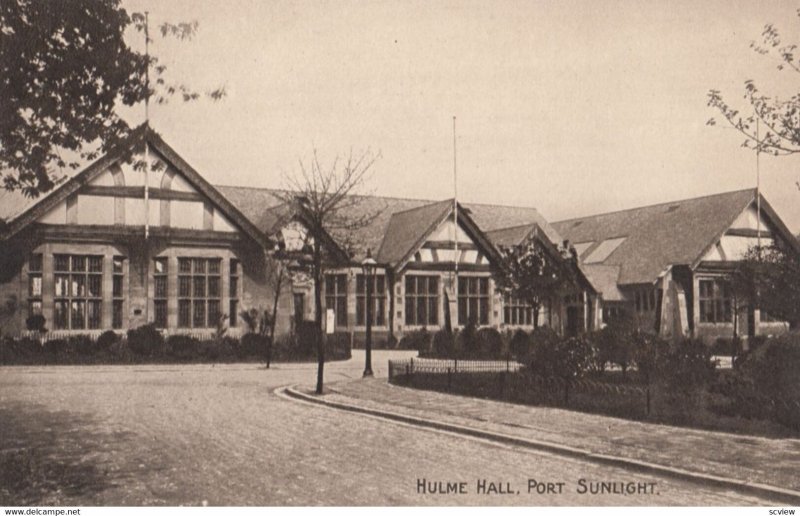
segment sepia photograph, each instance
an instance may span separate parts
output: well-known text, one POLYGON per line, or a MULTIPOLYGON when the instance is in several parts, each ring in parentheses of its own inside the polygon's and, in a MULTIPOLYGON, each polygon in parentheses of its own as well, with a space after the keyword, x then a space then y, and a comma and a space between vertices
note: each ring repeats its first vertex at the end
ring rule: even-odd
POLYGON ((215 508, 496 507, 575 508, 634 507, 641 511, 751 508, 762 514, 791 516, 800 500, 800 2, 724 0, 0 0, 0 507, 7 516, 77 516, 138 510, 197 512, 215 508))

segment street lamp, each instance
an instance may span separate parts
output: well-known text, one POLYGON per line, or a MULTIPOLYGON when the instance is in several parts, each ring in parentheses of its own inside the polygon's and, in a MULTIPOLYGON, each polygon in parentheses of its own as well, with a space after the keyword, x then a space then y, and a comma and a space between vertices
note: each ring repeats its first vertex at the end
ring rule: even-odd
POLYGON ((364 276, 365 276, 366 302, 366 330, 365 349, 366 353, 365 364, 365 369, 363 373, 363 377, 369 377, 373 376, 371 364, 371 357, 372 337, 371 333, 372 325, 372 290, 374 286, 374 280, 377 263, 372 257, 371 252, 368 248, 366 257, 361 263, 364 276))

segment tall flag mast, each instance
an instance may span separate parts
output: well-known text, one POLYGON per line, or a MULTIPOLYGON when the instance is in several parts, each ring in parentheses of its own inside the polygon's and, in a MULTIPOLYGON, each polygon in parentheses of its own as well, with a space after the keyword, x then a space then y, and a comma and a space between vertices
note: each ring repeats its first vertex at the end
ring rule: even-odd
POLYGON ((756 185, 757 207, 757 244, 760 255, 761 249, 761 219, 760 221, 761 214, 760 177, 760 146, 761 146, 759 130, 759 119, 756 117, 756 138, 757 142, 756 153, 756 164, 757 180, 756 185))
POLYGON ((145 81, 145 140, 144 138, 145 167, 144 200, 145 234, 145 239, 149 238, 149 178, 150 172, 149 151, 147 137, 149 130, 149 95, 150 97, 149 85, 149 21, 148 17, 149 13, 145 10, 145 52, 146 58, 145 81))
POLYGON ((454 225, 454 294, 457 294, 458 268, 459 259, 458 252, 458 221, 457 180, 456 128, 456 117, 453 115, 453 145, 454 161, 453 176, 454 196, 453 203, 454 225))

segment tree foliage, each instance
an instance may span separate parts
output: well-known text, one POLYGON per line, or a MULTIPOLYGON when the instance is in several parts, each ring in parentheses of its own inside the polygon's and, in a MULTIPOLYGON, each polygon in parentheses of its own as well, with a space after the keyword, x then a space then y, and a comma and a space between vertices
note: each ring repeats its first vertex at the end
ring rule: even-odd
MULTIPOLYGON (((129 13, 120 5, 122 0, 63 0, 57 4, 43 0, 4 0, 0 5, 0 146, 0 171, 5 189, 20 189, 28 196, 36 196, 54 187, 53 174, 56 169, 77 168, 84 162, 95 159, 129 137, 132 129, 119 113, 120 106, 134 106, 152 97, 158 104, 174 96, 189 102, 202 96, 184 84, 168 82, 165 66, 154 56, 132 49, 124 38, 128 28, 144 33, 146 17, 140 13, 129 13)), ((197 29, 197 22, 187 23, 162 23, 158 28, 162 36, 190 40, 197 29)), ((216 101, 226 95, 223 87, 205 94, 216 101)))
POLYGON ((501 266, 497 268, 494 273, 496 287, 504 294, 526 302, 534 309, 534 326, 538 326, 538 314, 543 302, 563 288, 575 283, 576 257, 568 251, 560 252, 545 245, 532 235, 519 245, 504 247, 500 249, 502 260, 501 266))
POLYGON ((768 313, 779 320, 788 321, 792 328, 797 328, 800 323, 800 258, 795 250, 788 247, 787 244, 774 243, 768 246, 754 247, 748 250, 731 277, 733 290, 748 304, 768 313))
MULTIPOLYGON (((744 114, 736 107, 728 103, 719 90, 710 90, 708 94, 708 105, 718 110, 722 118, 745 137, 742 146, 778 156, 800 153, 800 93, 784 98, 764 94, 759 88, 754 80, 746 80, 744 84, 744 98, 750 106, 744 114)), ((780 31, 774 24, 769 23, 764 26, 760 41, 752 41, 750 46, 759 55, 776 57, 778 71, 800 73, 800 57, 796 43, 786 43, 780 31)), ((716 119, 711 118, 707 125, 716 125, 716 119)), ((800 19, 800 8, 796 16, 800 19)))

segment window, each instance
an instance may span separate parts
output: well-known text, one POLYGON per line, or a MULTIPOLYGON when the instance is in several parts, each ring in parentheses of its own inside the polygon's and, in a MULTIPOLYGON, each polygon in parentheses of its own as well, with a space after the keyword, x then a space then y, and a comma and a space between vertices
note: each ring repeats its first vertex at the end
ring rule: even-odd
POLYGON ((604 304, 602 311, 602 319, 603 323, 608 324, 612 323, 616 320, 623 318, 625 314, 625 310, 622 306, 611 304, 604 304))
POLYGON ((654 289, 648 289, 646 290, 638 290, 634 292, 634 301, 636 312, 648 312, 656 310, 656 293, 654 289))
POLYGON ((771 314, 764 310, 760 310, 760 322, 765 323, 784 323, 785 321, 771 314))
POLYGON ((239 261, 231 258, 229 268, 229 327, 235 327, 238 325, 239 283, 239 261))
POLYGON ((123 327, 124 301, 124 276, 125 258, 120 256, 114 256, 113 261, 112 269, 113 274, 112 287, 112 328, 119 329, 123 327))
POLYGON ((480 325, 487 325, 489 321, 489 279, 485 277, 461 277, 458 281, 458 310, 459 324, 464 325, 472 318, 480 325))
POLYGON ((510 325, 533 325, 533 310, 530 304, 517 298, 509 296, 504 297, 504 323, 510 325))
MULTIPOLYGON (((370 288, 372 316, 370 324, 378 326, 386 326, 385 315, 386 310, 385 303, 386 299, 385 292, 385 277, 382 275, 373 275, 370 288)), ((362 326, 366 325, 366 297, 367 277, 362 274, 358 274, 356 280, 356 324, 362 326)))
POLYGON ((325 277, 325 298, 326 308, 334 310, 336 319, 336 326, 347 326, 347 294, 346 290, 347 278, 346 274, 327 274, 325 277))
POLYGON ((715 323, 732 322, 732 302, 729 283, 718 279, 710 280, 699 280, 699 299, 700 321, 703 322, 715 323))
POLYGON ((28 275, 28 312, 29 316, 42 314, 42 272, 43 254, 32 254, 29 256, 28 275))
POLYGON ((55 286, 54 317, 54 328, 59 329, 100 329, 102 316, 102 290, 103 256, 54 255, 54 282, 55 286))
POLYGON ((221 260, 217 258, 188 258, 180 257, 178 261, 178 326, 198 328, 216 327, 219 320, 220 312, 221 282, 221 260))
POLYGON ((168 327, 168 257, 158 257, 153 259, 154 283, 154 323, 156 327, 162 329, 168 327))
POLYGON ((429 325, 434 326, 438 326, 439 299, 438 276, 406 276, 405 282, 406 286, 405 299, 405 321, 407 325, 412 325, 425 326, 429 325))

